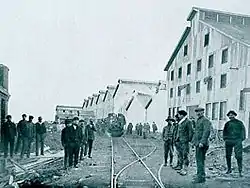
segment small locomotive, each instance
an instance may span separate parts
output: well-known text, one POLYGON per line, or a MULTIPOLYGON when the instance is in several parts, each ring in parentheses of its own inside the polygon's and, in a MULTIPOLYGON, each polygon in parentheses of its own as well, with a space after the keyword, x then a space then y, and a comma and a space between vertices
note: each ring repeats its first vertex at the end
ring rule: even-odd
POLYGON ((121 137, 124 133, 124 127, 126 123, 125 116, 122 114, 118 113, 117 115, 114 113, 110 113, 109 115, 108 113, 108 116, 105 120, 105 122, 107 126, 107 132, 113 137, 121 137))

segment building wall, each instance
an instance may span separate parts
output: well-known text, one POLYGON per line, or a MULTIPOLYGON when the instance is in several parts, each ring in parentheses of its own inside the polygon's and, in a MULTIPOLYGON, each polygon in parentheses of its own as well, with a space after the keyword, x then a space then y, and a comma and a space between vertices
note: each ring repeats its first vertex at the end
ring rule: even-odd
MULTIPOLYGON (((167 80, 169 88, 174 88, 174 97, 170 99, 170 91, 167 92, 167 103, 169 108, 178 107, 189 111, 189 114, 193 114, 193 109, 198 105, 208 109, 207 110, 206 114, 212 121, 214 127, 220 130, 223 129, 225 122, 227 121, 226 112, 232 109, 237 111, 241 120, 248 124, 249 113, 247 109, 240 111, 239 109, 240 93, 241 90, 250 86, 248 76, 250 73, 247 65, 249 57, 249 48, 225 36, 203 23, 199 22, 199 14, 196 15, 191 24, 191 31, 187 39, 178 54, 175 60, 167 73, 167 80), (177 96, 177 87, 184 84, 188 84, 189 82, 191 86, 191 92, 188 96, 186 93, 186 88, 181 91, 181 96, 177 96), (228 62, 223 64, 221 63, 222 55, 222 51, 227 48, 228 50, 228 62), (207 83, 204 82, 204 78, 210 76, 212 77, 212 91, 207 90, 207 83), (226 73, 227 77, 226 87, 220 89, 221 75, 226 73), (210 54, 214 54, 214 64, 212 68, 208 68, 208 59, 210 54), (183 58, 183 50, 186 43, 189 47, 188 58, 183 58), (181 65, 183 68, 183 74, 182 79, 178 79, 177 74, 178 69, 181 65), (204 36, 209 32, 209 45, 204 48, 204 36), (200 58, 202 61, 201 71, 197 72, 197 62, 200 58), (220 119, 220 107, 224 105, 220 102, 226 102, 226 107, 222 114, 220 119), (187 64, 191 62, 191 74, 187 77, 187 64), (200 80, 200 92, 196 94, 196 82, 200 80), (170 80, 170 75, 172 70, 175 70, 174 82, 170 80), (213 110, 213 106, 218 106, 218 110, 213 110), (216 116, 212 117, 213 111, 216 116), (238 70, 233 68, 239 68, 238 70)), ((248 125, 246 127, 248 130, 248 125)))
POLYGON ((126 110, 124 114, 125 115, 127 124, 131 122, 134 126, 134 128, 137 123, 144 123, 145 121, 145 109, 137 99, 136 96, 132 103, 127 112, 126 110))
POLYGON ((150 123, 151 126, 154 121, 157 125, 158 129, 158 131, 162 132, 163 127, 166 125, 165 119, 167 118, 167 109, 166 100, 167 100, 165 96, 166 96, 166 92, 165 90, 161 90, 155 95, 154 95, 151 103, 147 110, 147 122, 150 123))

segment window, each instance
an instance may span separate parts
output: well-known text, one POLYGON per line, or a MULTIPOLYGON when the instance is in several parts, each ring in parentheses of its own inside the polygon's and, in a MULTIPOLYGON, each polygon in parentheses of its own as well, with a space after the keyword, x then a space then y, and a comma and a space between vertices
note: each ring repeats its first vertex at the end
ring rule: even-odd
POLYGON ((169 108, 168 115, 169 116, 171 116, 171 108, 169 108))
POLYGON ((223 64, 228 62, 228 49, 224 49, 222 52, 221 64, 222 63, 223 64))
POLYGON ((208 62, 208 68, 212 68, 214 63, 214 55, 212 54, 213 55, 209 55, 208 62))
POLYGON ((226 88, 227 82, 227 74, 222 74, 221 77, 220 88, 226 88))
POLYGON ((220 102, 220 108, 219 119, 221 120, 225 120, 226 118, 226 112, 227 108, 226 110, 227 106, 227 102, 225 100, 224 102, 220 102))
POLYGON ((65 113, 65 110, 63 110, 63 113, 65 113))
POLYGON ((171 73, 171 81, 175 80, 174 79, 174 70, 172 70, 171 73))
POLYGON ((244 110, 245 102, 245 97, 244 92, 242 89, 240 92, 240 99, 239 106, 239 110, 244 110))
POLYGON ((182 67, 180 67, 178 71, 178 78, 180 78, 181 80, 182 76, 182 67))
POLYGON ((188 45, 185 45, 184 48, 184 56, 186 56, 188 52, 188 45))
POLYGON ((170 98, 174 97, 173 96, 173 88, 171 88, 170 91, 170 98))
POLYGON ((190 75, 191 73, 191 63, 187 65, 187 75, 190 75))
POLYGON ((212 90, 212 80, 213 82, 212 78, 208 80, 207 85, 207 90, 210 91, 212 90))
POLYGON ((78 112, 77 110, 77 116, 81 115, 80 114, 79 110, 78 112))
POLYGON ((204 42, 204 47, 208 46, 209 44, 209 33, 205 35, 204 42))
POLYGON ((213 103, 212 106, 212 120, 218 120, 218 109, 219 103, 217 102, 215 103, 213 103))
POLYGON ((206 106, 206 110, 205 114, 206 112, 206 117, 210 119, 211 117, 211 108, 212 104, 211 103, 207 103, 206 106))
POLYGON ((179 85, 178 90, 178 96, 181 96, 181 89, 179 85))
POLYGON ((70 110, 70 113, 72 113, 72 110, 70 110))
POLYGON ((200 93, 200 81, 197 81, 196 84, 196 93, 200 93))
POLYGON ((197 61, 197 72, 201 71, 201 66, 202 60, 201 59, 197 61))
POLYGON ((187 96, 189 94, 190 94, 191 89, 190 88, 190 84, 187 84, 186 91, 187 96))

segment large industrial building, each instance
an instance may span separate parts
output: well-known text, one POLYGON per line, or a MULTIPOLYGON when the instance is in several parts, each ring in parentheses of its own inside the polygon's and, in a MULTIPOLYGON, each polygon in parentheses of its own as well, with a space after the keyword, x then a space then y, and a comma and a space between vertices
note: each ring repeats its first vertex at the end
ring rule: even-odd
POLYGON ((226 114, 229 110, 235 110, 238 114, 238 118, 244 121, 247 130, 250 131, 249 127, 250 119, 250 60, 250 16, 200 8, 193 8, 188 16, 187 21, 191 24, 184 31, 165 68, 167 76, 167 99, 168 115, 174 115, 178 109, 188 110, 189 116, 195 116, 194 109, 198 106, 206 108, 206 115, 212 122, 215 129, 222 130, 227 119, 226 114))

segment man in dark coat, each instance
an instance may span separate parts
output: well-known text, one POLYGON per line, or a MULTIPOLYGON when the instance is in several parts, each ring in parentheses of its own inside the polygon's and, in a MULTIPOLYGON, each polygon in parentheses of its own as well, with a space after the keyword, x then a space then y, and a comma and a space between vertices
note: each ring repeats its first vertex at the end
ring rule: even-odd
POLYGON ((139 125, 139 130, 138 128, 139 132, 139 136, 143 136, 142 135, 143 126, 141 122, 139 125))
POLYGON ((35 126, 33 122, 32 122, 34 118, 33 116, 29 116, 29 120, 26 125, 25 125, 21 131, 22 139, 22 143, 23 143, 22 147, 21 156, 22 159, 25 152, 27 153, 27 158, 31 157, 30 156, 31 145, 34 139, 35 135, 35 126))
POLYGON ((179 175, 187 175, 187 169, 189 165, 189 158, 188 160, 189 152, 189 142, 192 140, 193 134, 192 122, 187 118, 187 112, 183 110, 181 110, 177 113, 179 121, 178 123, 178 127, 175 140, 176 148, 178 152, 179 156, 179 166, 174 169, 179 171, 177 172, 181 174, 179 175))
POLYGON ((86 125, 87 127, 87 122, 83 120, 80 120, 79 123, 79 125, 82 131, 83 136, 80 148, 80 160, 83 160, 83 157, 84 151, 87 146, 86 147, 88 138, 87 132, 86 125))
POLYGON ((42 117, 38 117, 38 121, 35 125, 36 129, 36 156, 40 155, 39 154, 39 144, 41 148, 41 155, 44 155, 44 140, 46 136, 46 126, 44 122, 42 122, 42 117))
POLYGON ((22 120, 19 121, 17 125, 17 140, 15 150, 15 154, 17 154, 19 150, 20 145, 24 144, 22 142, 22 137, 21 130, 25 127, 27 123, 26 119, 27 115, 25 114, 22 115, 22 120))
POLYGON ((232 173, 231 165, 231 161, 232 151, 234 147, 235 156, 237 160, 239 175, 241 178, 242 176, 242 141, 245 140, 246 136, 245 126, 244 126, 243 122, 237 119, 236 120, 237 112, 230 110, 227 115, 229 119, 229 121, 225 124, 223 132, 223 138, 225 142, 226 154, 226 158, 228 170, 227 170, 226 174, 228 174, 232 173))
POLYGON ((196 108, 195 111, 198 117, 196 123, 194 136, 192 142, 196 149, 196 160, 197 172, 197 176, 194 180, 193 183, 201 183, 205 182, 205 156, 207 151, 209 147, 209 142, 208 140, 210 135, 211 127, 212 129, 211 123, 204 115, 204 108, 196 108))
POLYGON ((133 124, 131 123, 129 123, 127 129, 127 134, 132 134, 133 124))
POLYGON ((168 155, 169 153, 170 159, 170 165, 172 168, 173 156, 173 139, 175 126, 174 124, 175 120, 173 118, 169 117, 165 120, 167 123, 167 127, 166 125, 163 129, 162 138, 164 142, 164 159, 165 163, 164 166, 167 166, 168 155))
POLYGON ((70 128, 71 124, 70 120, 66 119, 65 122, 65 126, 62 130, 61 135, 61 141, 62 145, 64 148, 64 169, 66 170, 68 165, 69 159, 69 133, 70 135, 69 130, 69 126, 70 128))
POLYGON ((156 133, 157 129, 158 130, 157 126, 155 122, 153 122, 152 127, 153 133, 156 133))
POLYGON ((77 163, 78 165, 79 153, 79 152, 83 137, 82 130, 79 126, 78 123, 79 123, 79 119, 78 117, 74 117, 73 119, 72 126, 69 127, 68 133, 69 137, 68 136, 69 146, 69 167, 72 167, 74 163, 74 167, 77 168, 78 168, 77 163), (74 162, 73 161, 74 158, 74 162))
POLYGON ((16 132, 17 131, 16 126, 11 120, 12 119, 11 115, 7 115, 6 120, 7 118, 7 121, 3 123, 1 130, 1 137, 4 144, 4 157, 7 158, 8 154, 8 147, 10 144, 10 155, 11 159, 13 157, 14 145, 15 140, 16 132))
POLYGON ((88 157, 91 158, 92 158, 91 154, 92 152, 93 142, 95 138, 95 133, 93 133, 97 130, 96 129, 95 127, 92 119, 90 119, 89 122, 86 127, 87 135, 87 147, 85 147, 84 157, 85 156, 87 155, 87 149, 88 151, 88 157))

